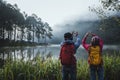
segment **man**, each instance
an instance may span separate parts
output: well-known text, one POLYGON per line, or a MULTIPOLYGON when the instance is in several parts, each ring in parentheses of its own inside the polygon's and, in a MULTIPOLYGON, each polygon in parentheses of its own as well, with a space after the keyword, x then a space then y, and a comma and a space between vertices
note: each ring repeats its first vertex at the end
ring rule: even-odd
POLYGON ((78 32, 75 33, 73 31, 72 35, 70 32, 68 32, 64 34, 64 40, 61 44, 60 56, 60 60, 62 65, 62 80, 70 80, 68 79, 72 80, 76 80, 76 73, 77 75, 76 68, 76 59, 74 55, 76 52, 76 51, 80 45, 80 38, 78 36, 78 32), (75 44, 73 41, 73 35, 75 34, 75 35, 77 38, 75 44))

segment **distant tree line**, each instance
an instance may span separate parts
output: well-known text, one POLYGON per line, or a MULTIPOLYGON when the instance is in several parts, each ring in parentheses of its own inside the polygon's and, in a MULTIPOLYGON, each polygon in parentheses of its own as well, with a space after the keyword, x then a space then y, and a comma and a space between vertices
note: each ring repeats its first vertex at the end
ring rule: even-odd
POLYGON ((12 5, 3 0, 0 0, 0 41, 12 41, 16 42, 17 41, 23 41, 32 42, 34 43, 36 39, 38 43, 40 43, 40 39, 50 38, 51 40, 52 36, 52 29, 48 23, 47 22, 43 22, 42 19, 35 14, 33 14, 30 16, 28 16, 25 12, 21 13, 19 8, 18 8, 17 4, 12 5))
POLYGON ((94 28, 94 29, 93 31, 99 34, 103 38, 105 43, 108 44, 120 44, 120 35, 119 37, 120 31, 120 1, 118 0, 100 0, 100 2, 102 6, 93 7, 91 8, 90 6, 90 10, 95 13, 97 14, 100 19, 98 26, 99 27, 94 28))
POLYGON ((115 17, 116 18, 120 20, 120 17, 118 16, 112 16, 106 19, 104 19, 104 23, 103 24, 103 20, 100 20, 93 22, 93 26, 91 26, 91 32, 98 34, 104 41, 104 44, 120 44, 120 35, 119 37, 120 31, 120 23, 116 21, 115 17))

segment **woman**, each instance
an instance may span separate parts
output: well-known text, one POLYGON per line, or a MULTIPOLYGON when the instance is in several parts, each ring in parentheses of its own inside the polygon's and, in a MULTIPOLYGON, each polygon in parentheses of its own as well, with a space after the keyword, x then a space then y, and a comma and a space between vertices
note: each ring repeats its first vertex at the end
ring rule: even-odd
POLYGON ((98 80, 104 80, 104 75, 103 64, 102 55, 103 41, 101 38, 96 35, 92 33, 86 33, 86 34, 82 40, 82 44, 83 46, 89 54, 88 53, 89 57, 88 55, 88 60, 90 71, 90 76, 91 80, 96 80, 96 75, 97 77, 98 75, 98 80), (92 36, 90 44, 87 44, 86 42, 87 38, 90 34, 92 36), (97 72, 97 75, 96 74, 97 72))

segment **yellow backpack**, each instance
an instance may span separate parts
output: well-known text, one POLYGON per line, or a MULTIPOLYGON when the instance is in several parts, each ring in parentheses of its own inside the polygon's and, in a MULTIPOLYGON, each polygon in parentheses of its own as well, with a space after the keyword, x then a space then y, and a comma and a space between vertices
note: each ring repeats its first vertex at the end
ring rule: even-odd
POLYGON ((91 65, 97 65, 101 64, 102 60, 101 49, 100 51, 100 46, 90 46, 89 48, 89 52, 88 61, 89 61, 91 65))

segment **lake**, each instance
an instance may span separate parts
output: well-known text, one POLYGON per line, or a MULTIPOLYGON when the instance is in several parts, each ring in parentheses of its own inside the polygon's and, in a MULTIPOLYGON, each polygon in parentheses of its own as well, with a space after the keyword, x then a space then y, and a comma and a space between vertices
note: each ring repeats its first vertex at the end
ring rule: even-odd
MULTIPOLYGON (((60 49, 60 45, 54 44, 55 45, 43 46, 28 47, 8 47, 0 48, 0 58, 5 59, 10 58, 14 60, 16 59, 31 60, 37 56, 39 56, 43 58, 47 58, 49 57, 53 59, 58 59, 59 57, 60 49)), ((120 45, 104 45, 103 50, 103 54, 104 52, 111 53, 111 54, 115 51, 119 51, 120 49, 120 45)), ((88 54, 87 53, 83 47, 82 48, 82 44, 78 49, 75 56, 76 56, 77 59, 87 59, 88 54)))

